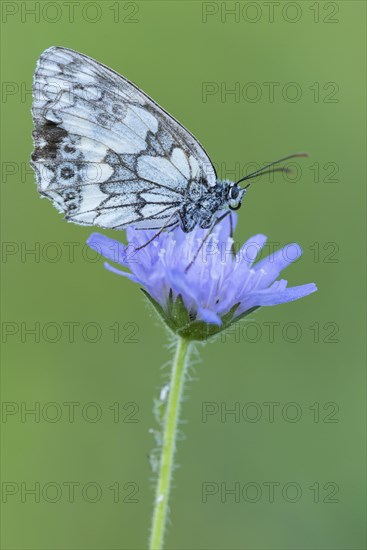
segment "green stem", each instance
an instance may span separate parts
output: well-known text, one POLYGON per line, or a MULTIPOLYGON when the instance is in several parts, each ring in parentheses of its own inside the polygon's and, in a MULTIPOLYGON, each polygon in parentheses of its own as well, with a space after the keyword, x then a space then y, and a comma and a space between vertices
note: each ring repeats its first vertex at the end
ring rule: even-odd
POLYGON ((161 550, 163 547, 163 540, 167 516, 167 509, 172 475, 174 463, 174 459, 178 422, 186 371, 188 353, 190 345, 188 340, 178 337, 176 351, 173 364, 169 389, 169 397, 164 416, 163 431, 163 438, 155 500, 149 550, 161 550))

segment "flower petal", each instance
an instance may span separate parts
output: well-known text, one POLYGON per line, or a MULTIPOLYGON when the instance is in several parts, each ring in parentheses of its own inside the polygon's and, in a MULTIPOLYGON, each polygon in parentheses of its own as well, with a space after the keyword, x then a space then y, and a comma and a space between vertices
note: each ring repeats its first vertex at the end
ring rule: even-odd
POLYGON ((262 234, 257 234, 246 241, 237 254, 237 261, 244 262, 250 267, 251 267, 267 240, 266 236, 262 234))
POLYGON ((258 288, 261 289, 267 288, 279 275, 286 267, 299 259, 302 254, 302 249, 297 243, 292 243, 277 251, 272 255, 258 262, 253 268, 257 272, 262 271, 262 276, 258 288))
POLYGON ((177 270, 167 270, 167 281, 169 284, 168 286, 173 290, 176 298, 180 293, 184 303, 189 310, 193 308, 194 307, 196 311, 199 306, 200 308, 199 289, 194 285, 190 285, 186 277, 184 277, 182 273, 177 270))
POLYGON ((224 218, 220 223, 215 226, 215 229, 217 237, 220 242, 226 242, 228 237, 230 237, 231 229, 233 234, 237 225, 238 215, 234 212, 232 212, 224 218))
POLYGON ((90 235, 87 241, 88 246, 109 260, 126 266, 126 246, 118 241, 107 237, 102 234, 98 233, 94 233, 90 235))
POLYGON ((308 284, 287 288, 280 290, 270 288, 265 290, 256 291, 247 296, 242 302, 238 310, 239 314, 255 306, 271 306, 297 300, 317 291, 317 286, 313 283, 308 284))
POLYGON ((212 310, 206 308, 200 307, 198 309, 198 317, 203 321, 207 323, 214 324, 218 325, 218 326, 222 324, 222 322, 219 316, 215 314, 212 310))
POLYGON ((282 270, 292 263, 298 260, 302 254, 302 250, 300 246, 296 243, 290 243, 281 249, 276 251, 274 254, 267 257, 257 263, 254 267, 255 270, 266 269, 270 266, 274 266, 280 271, 282 270))
POLYGON ((144 282, 140 281, 133 275, 127 272, 118 269, 113 266, 111 266, 108 262, 104 262, 104 266, 107 270, 111 272, 125 277, 131 280, 140 284, 144 285, 144 282))

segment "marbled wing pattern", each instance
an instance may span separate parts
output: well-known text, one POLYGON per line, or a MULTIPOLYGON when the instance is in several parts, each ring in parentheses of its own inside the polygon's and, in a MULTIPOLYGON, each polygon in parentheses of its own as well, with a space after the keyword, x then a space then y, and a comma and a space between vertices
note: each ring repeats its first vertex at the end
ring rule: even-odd
POLYGON ((95 225, 105 228, 121 229, 130 226, 140 229, 158 229, 176 224, 179 220, 179 209, 190 201, 190 196, 206 192, 216 184, 216 175, 213 165, 202 147, 186 129, 133 84, 110 69, 86 56, 66 48, 52 47, 45 51, 38 60, 33 86, 34 149, 31 163, 36 172, 37 183, 40 194, 49 198, 68 221, 86 225, 95 225))

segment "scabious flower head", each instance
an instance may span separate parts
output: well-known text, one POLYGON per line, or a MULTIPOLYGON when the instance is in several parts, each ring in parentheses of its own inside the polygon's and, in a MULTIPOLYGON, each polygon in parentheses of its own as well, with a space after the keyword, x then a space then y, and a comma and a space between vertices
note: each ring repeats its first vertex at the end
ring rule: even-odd
POLYGON ((230 236, 230 223, 235 224, 236 216, 231 213, 232 221, 228 216, 216 226, 210 235, 205 241, 208 231, 197 227, 186 235, 180 228, 162 233, 141 249, 157 232, 153 230, 145 231, 128 228, 126 233, 128 245, 124 245, 101 234, 93 233, 88 240, 88 245, 100 253, 109 260, 129 268, 131 273, 119 270, 105 262, 105 267, 112 272, 122 275, 141 285, 146 295, 170 329, 184 337, 195 340, 203 340, 219 332, 261 306, 270 306, 296 300, 316 291, 316 285, 312 283, 294 287, 287 287, 287 280, 277 279, 282 270, 299 258, 302 252, 298 244, 291 244, 261 260, 255 262, 267 239, 261 233, 252 237, 233 255, 232 250, 233 240, 230 236))

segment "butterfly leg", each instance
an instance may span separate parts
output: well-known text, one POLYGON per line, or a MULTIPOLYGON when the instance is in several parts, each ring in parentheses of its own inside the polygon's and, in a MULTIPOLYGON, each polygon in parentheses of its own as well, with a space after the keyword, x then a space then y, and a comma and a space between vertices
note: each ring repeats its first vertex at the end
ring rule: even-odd
MULTIPOLYGON (((230 214, 231 213, 229 210, 226 212, 221 216, 215 219, 212 225, 209 229, 208 232, 200 244, 193 258, 185 269, 186 274, 195 262, 198 256, 204 245, 212 233, 216 225, 221 222, 224 218, 230 214)), ((230 219, 231 235, 233 234, 232 219, 231 217, 230 219)))
POLYGON ((175 228, 179 225, 178 222, 175 222, 171 224, 169 223, 171 220, 173 216, 171 216, 168 220, 168 222, 162 226, 156 234, 150 239, 142 245, 136 248, 136 251, 140 250, 144 248, 160 235, 163 231, 164 230, 170 227, 170 228, 174 229, 175 228))
POLYGON ((236 255, 235 243, 233 237, 234 237, 234 233, 233 220, 232 215, 230 215, 230 221, 229 219, 230 227, 230 237, 232 240, 231 250, 233 257, 236 255))

